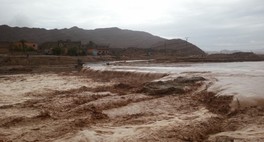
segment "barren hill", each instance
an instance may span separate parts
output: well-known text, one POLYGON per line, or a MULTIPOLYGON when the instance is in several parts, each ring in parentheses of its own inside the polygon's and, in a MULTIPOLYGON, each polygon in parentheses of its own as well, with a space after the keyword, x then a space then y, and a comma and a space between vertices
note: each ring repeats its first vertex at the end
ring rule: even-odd
POLYGON ((22 27, 24 28, 16 27, 11 27, 3 24, 0 28, 0 41, 13 41, 26 40, 36 42, 39 44, 50 41, 64 40, 81 41, 83 45, 91 41, 100 44, 108 45, 112 48, 143 48, 148 48, 163 49, 165 43, 167 49, 171 49, 179 51, 178 53, 199 54, 204 54, 204 52, 196 46, 183 40, 178 39, 170 40, 156 36, 146 32, 120 29, 115 27, 111 28, 104 28, 92 30, 87 30, 76 27, 74 27, 67 29, 54 29, 50 30, 38 28, 32 28, 22 27))
POLYGON ((128 30, 124 30, 117 28, 106 28, 91 30, 87 30, 76 27, 74 27, 67 29, 55 29, 49 30, 37 28, 27 28, 11 27, 4 25, 0 27, 0 41, 17 41, 22 39, 36 42, 40 44, 44 42, 50 41, 65 40, 69 39, 70 40, 76 40, 80 41, 85 44, 91 41, 101 44, 107 44, 114 48, 125 48, 130 47, 147 48, 157 42, 165 40, 164 38, 158 37, 145 32, 128 30))

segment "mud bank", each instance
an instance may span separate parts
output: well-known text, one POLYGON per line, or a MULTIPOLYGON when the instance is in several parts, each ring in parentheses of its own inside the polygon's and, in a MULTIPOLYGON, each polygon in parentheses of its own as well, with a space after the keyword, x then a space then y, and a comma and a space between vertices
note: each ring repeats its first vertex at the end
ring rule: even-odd
POLYGON ((202 141, 222 141, 227 140, 232 141, 236 140, 247 141, 264 141, 262 133, 263 127, 264 108, 260 107, 255 107, 232 110, 229 104, 233 101, 233 96, 220 96, 206 90, 212 82, 209 78, 200 74, 179 75, 172 79, 166 74, 140 73, 107 71, 99 71, 88 69, 84 69, 79 73, 60 73, 38 74, 0 75, 0 88, 1 86, 0 99, 1 103, 0 110, 0 141, 53 141, 62 142, 66 141, 73 142, 83 141, 110 142, 115 141, 119 142, 124 141, 202 141))

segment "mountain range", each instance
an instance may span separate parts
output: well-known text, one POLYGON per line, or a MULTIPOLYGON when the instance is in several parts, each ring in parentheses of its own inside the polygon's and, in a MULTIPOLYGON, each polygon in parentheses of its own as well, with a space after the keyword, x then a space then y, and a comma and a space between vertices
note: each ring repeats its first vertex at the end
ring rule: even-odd
POLYGON ((21 40, 25 40, 35 42, 39 44, 52 41, 64 40, 81 41, 84 45, 90 41, 99 44, 108 45, 112 48, 127 48, 131 47, 136 48, 150 48, 163 49, 165 43, 167 49, 168 48, 178 50, 192 51, 201 53, 205 53, 196 46, 190 43, 180 39, 176 39, 170 40, 157 36, 151 34, 146 32, 138 31, 126 30, 114 27, 112 28, 104 28, 91 30, 87 30, 80 28, 76 27, 61 29, 53 29, 49 30, 41 28, 12 27, 5 25, 0 25, 0 41, 10 41, 12 42, 21 40))

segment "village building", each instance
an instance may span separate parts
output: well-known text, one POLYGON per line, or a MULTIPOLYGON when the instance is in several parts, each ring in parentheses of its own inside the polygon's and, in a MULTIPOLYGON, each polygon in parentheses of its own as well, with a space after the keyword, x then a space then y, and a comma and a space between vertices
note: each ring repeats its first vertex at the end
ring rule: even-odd
POLYGON ((87 44, 83 45, 82 46, 81 41, 74 41, 68 40, 64 41, 62 40, 58 40, 60 41, 50 42, 46 42, 40 45, 40 50, 45 54, 52 55, 50 54, 57 55, 69 55, 73 56, 82 55, 88 55, 99 56, 108 55, 110 54, 109 45, 98 45, 94 43, 91 41, 87 44))
POLYGON ((30 42, 22 40, 21 41, 13 42, 0 42, 0 54, 7 54, 11 53, 24 52, 28 52, 37 51, 38 49, 38 44, 33 42, 30 42))
POLYGON ((99 56, 108 55, 110 54, 109 47, 108 45, 97 45, 90 47, 88 45, 87 50, 87 55, 99 56))
POLYGON ((37 43, 25 41, 21 40, 21 41, 14 42, 12 46, 15 47, 22 48, 26 48, 36 50, 38 50, 38 44, 37 43))

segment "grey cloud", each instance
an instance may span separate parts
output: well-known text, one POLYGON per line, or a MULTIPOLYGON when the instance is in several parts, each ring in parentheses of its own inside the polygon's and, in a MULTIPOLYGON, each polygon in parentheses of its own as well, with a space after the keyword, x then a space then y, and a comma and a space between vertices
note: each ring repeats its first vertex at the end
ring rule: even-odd
POLYGON ((22 15, 17 15, 13 17, 8 23, 9 25, 14 26, 18 25, 24 27, 31 27, 33 24, 34 23, 33 20, 26 16, 22 15))
POLYGON ((148 0, 136 1, 136 5, 132 3, 128 4, 129 0, 77 0, 73 1, 69 0, 47 0, 43 1, 29 0, 2 0, 0 7, 0 24, 9 24, 13 26, 25 26, 47 28, 65 28, 76 26, 87 29, 109 27, 118 27, 126 29, 139 30, 146 31, 156 35, 169 38, 190 37, 190 41, 197 45, 203 49, 208 50, 235 49, 241 49, 246 50, 251 49, 264 48, 264 36, 261 34, 264 33, 264 0, 224 0, 220 1, 204 0, 162 0, 152 1, 148 0), (136 15, 130 15, 134 13, 136 15))

